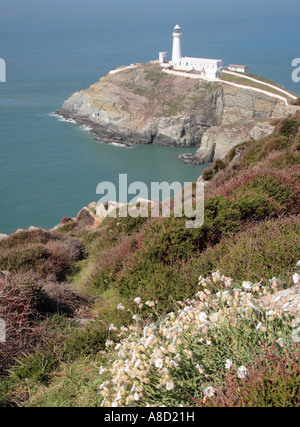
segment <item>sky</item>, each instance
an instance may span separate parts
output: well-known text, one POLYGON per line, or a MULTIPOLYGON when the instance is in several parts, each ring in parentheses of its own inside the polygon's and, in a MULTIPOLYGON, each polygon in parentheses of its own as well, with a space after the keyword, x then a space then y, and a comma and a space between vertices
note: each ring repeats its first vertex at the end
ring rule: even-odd
POLYGON ((283 17, 290 15, 300 15, 300 0, 212 0, 208 1, 193 0, 79 0, 1 0, 0 15, 0 22, 8 18, 17 20, 29 18, 44 19, 61 19, 66 20, 73 19, 78 16, 93 20, 120 19, 124 21, 128 16, 144 14, 148 14, 151 19, 155 16, 157 20, 163 20, 172 15, 173 19, 178 19, 193 15, 205 14, 208 16, 233 18, 239 16, 272 16, 280 13, 283 17))

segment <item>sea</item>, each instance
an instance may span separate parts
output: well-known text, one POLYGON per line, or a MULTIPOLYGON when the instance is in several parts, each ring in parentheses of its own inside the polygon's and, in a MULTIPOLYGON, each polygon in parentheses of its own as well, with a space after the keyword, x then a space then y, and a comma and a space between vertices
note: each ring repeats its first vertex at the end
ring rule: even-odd
POLYGON ((197 148, 184 149, 151 145, 135 145, 131 148, 118 145, 108 145, 95 140, 87 127, 65 121, 55 113, 73 93, 88 87, 118 66, 158 59, 158 51, 167 51, 170 58, 172 47, 172 29, 177 22, 182 28, 182 55, 223 59, 225 64, 234 63, 247 64, 250 72, 269 78, 300 95, 300 84, 292 81, 292 60, 300 56, 299 1, 267 1, 269 8, 263 7, 264 0, 251 2, 250 6, 233 0, 212 2, 208 6, 199 1, 155 0, 148 2, 143 0, 79 1, 5 0, 0 10, 0 57, 6 61, 6 83, 0 83, 0 232, 9 234, 20 228, 27 228, 32 225, 48 229, 56 225, 65 216, 74 217, 82 207, 99 199, 95 189, 100 182, 109 181, 118 186, 119 174, 127 174, 128 182, 143 181, 150 187, 150 182, 188 182, 197 180, 206 166, 187 166, 177 157, 183 152, 195 152, 197 148))

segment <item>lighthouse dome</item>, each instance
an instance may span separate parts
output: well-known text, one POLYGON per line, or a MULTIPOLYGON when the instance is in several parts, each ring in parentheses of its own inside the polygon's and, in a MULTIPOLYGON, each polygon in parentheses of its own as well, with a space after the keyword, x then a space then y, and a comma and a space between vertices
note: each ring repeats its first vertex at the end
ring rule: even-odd
POLYGON ((180 33, 181 31, 181 27, 177 24, 174 28, 174 32, 176 33, 180 33))

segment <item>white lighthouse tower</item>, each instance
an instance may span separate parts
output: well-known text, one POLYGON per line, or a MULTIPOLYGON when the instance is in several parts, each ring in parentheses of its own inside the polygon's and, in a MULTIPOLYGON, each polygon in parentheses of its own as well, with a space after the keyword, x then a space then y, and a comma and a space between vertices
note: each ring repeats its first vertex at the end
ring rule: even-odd
POLYGON ((174 65, 178 65, 180 64, 181 56, 181 38, 182 34, 181 29, 179 25, 177 25, 174 27, 173 34, 173 47, 172 58, 172 62, 174 65))

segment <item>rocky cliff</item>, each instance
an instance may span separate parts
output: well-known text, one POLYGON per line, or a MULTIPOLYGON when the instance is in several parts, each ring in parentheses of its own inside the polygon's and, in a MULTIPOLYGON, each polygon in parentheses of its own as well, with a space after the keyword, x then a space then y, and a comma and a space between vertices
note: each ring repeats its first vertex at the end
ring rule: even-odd
POLYGON ((275 98, 249 90, 228 86, 220 82, 212 83, 201 80, 166 74, 158 64, 138 64, 134 67, 121 69, 118 73, 111 73, 89 88, 73 94, 63 105, 59 113, 66 118, 73 118, 76 122, 89 125, 94 133, 105 141, 120 141, 147 144, 151 143, 163 145, 187 147, 200 146, 196 155, 184 156, 182 160, 194 164, 207 163, 223 155, 233 146, 252 136, 269 134, 274 129, 269 124, 270 119, 285 116, 291 107, 287 107, 283 102, 275 98))

